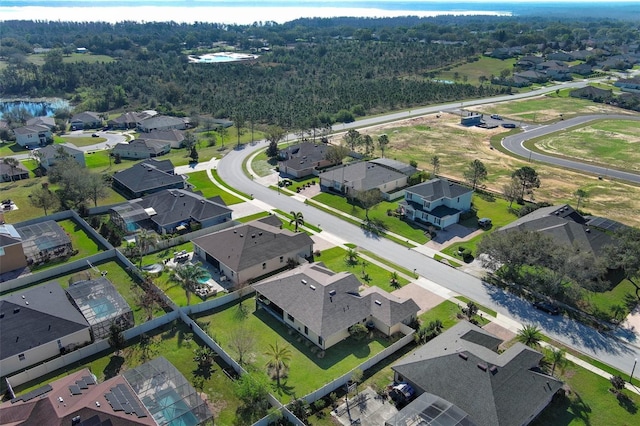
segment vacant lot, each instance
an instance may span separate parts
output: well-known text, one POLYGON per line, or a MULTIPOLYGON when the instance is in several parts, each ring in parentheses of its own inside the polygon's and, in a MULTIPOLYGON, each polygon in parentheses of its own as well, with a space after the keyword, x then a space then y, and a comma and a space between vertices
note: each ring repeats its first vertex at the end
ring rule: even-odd
MULTIPOLYGON (((595 176, 584 175, 573 171, 525 161, 510 156, 491 148, 490 141, 492 137, 500 137, 506 133, 504 128, 484 129, 473 127, 469 128, 461 126, 459 116, 452 114, 442 114, 439 118, 434 114, 361 130, 361 133, 370 134, 375 138, 385 132, 391 140, 384 156, 406 162, 415 160, 420 168, 431 172, 431 158, 436 154, 440 161, 439 175, 461 180, 470 162, 477 159, 484 163, 488 172, 488 179, 485 183, 488 189, 501 192, 503 186, 509 182, 512 173, 518 168, 529 165, 535 168, 541 178, 541 186, 534 195, 536 201, 576 204, 575 191, 580 188, 585 189, 589 196, 581 208, 593 214, 603 216, 634 226, 640 225, 640 188, 629 184, 604 179, 600 180, 595 176)), ((603 108, 600 104, 587 103, 574 99, 548 97, 526 101, 521 101, 484 107, 486 110, 508 116, 519 111, 523 114, 546 114, 552 110, 568 108, 567 102, 575 103, 574 111, 589 112, 590 108, 603 108)), ((340 139, 340 134, 334 140, 340 139)))
POLYGON ((602 120, 588 125, 562 131, 546 137, 540 138, 535 141, 535 146, 546 153, 576 158, 586 162, 599 163, 604 166, 636 172, 640 171, 640 122, 631 120, 627 121, 621 120, 602 120))

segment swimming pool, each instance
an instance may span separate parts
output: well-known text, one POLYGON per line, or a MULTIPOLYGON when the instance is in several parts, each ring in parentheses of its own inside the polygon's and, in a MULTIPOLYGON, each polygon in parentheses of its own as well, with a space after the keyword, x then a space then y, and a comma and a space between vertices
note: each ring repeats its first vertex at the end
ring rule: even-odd
POLYGON ((195 415, 190 410, 186 403, 172 390, 171 390, 162 395, 156 395, 155 399, 158 409, 153 411, 153 417, 160 425, 173 426, 196 426, 199 422, 195 415))
POLYGON ((198 283, 199 282, 203 284, 207 283, 208 281, 212 279, 211 275, 208 273, 207 272, 206 276, 200 279, 198 279, 198 283))
POLYGON ((88 303, 93 311, 95 319, 98 320, 112 316, 116 311, 116 307, 107 299, 104 298, 102 299, 89 300, 88 303))

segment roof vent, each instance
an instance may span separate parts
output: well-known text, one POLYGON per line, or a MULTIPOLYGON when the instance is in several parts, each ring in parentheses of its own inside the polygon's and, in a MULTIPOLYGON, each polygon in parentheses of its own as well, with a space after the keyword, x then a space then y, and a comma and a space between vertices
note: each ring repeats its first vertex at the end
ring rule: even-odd
POLYGON ((487 365, 482 363, 478 363, 477 366, 480 369, 484 371, 487 371, 488 366, 487 365))
POLYGON ((23 295, 20 297, 23 299, 27 298, 23 295))
POLYGON ((13 313, 15 314, 19 312, 20 312, 20 308, 19 307, 15 307, 17 308, 14 308, 13 313))
POLYGON ((310 289, 314 290, 317 288, 313 285, 308 286, 310 287, 310 289))
POLYGON ((263 235, 263 232, 259 232, 258 235, 261 236, 263 235))
POLYGON ((27 301, 24 302, 26 303, 24 304, 29 305, 29 302, 27 301))
POLYGON ((184 193, 180 193, 179 196, 179 197, 183 197, 186 195, 184 193))
POLYGON ((381 301, 377 300, 375 300, 374 304, 375 302, 375 304, 380 306, 382 305, 381 301))
POLYGON ((586 227, 585 232, 590 233, 590 229, 588 227, 587 229, 586 227))
POLYGON ((257 235, 253 234, 252 233, 251 238, 255 238, 256 236, 257 235))
POLYGON ((490 372, 495 375, 498 371, 497 367, 494 365, 489 368, 489 370, 490 372))
POLYGON ((237 234, 237 230, 233 230, 233 233, 236 234, 237 234))
POLYGON ((99 401, 97 401, 95 402, 96 406, 96 407, 100 407, 101 405, 99 401))
POLYGON ((459 357, 466 361, 468 358, 468 354, 464 352, 460 352, 459 354, 458 352, 459 357))
POLYGON ((2 313, 4 312, 0 313, 0 318, 4 318, 4 313, 2 313))
POLYGON ((336 290, 331 290, 329 293, 330 296, 335 296, 336 294, 336 290))
POLYGON ((305 279, 301 279, 301 283, 305 285, 307 284, 307 281, 305 279))
POLYGON ((241 239, 243 236, 243 234, 240 234, 241 239))

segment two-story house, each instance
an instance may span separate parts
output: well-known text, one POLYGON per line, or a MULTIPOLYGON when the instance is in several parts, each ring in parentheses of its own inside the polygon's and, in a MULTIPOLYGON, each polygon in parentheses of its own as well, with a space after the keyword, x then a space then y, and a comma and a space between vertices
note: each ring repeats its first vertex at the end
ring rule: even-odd
POLYGON ((23 147, 32 147, 43 146, 53 141, 51 130, 48 126, 39 124, 32 125, 21 127, 14 129, 14 133, 18 144, 23 147))
POLYGON ((462 185, 450 182, 446 179, 442 178, 435 178, 405 189, 405 200, 399 204, 404 213, 405 217, 414 221, 419 221, 432 224, 443 229, 453 224, 458 223, 461 213, 470 210, 473 190, 462 185))

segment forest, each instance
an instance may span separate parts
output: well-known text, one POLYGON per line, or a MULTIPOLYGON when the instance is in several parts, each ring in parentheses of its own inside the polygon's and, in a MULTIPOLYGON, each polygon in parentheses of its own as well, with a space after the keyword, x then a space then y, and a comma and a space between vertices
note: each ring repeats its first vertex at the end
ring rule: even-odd
POLYGON ((101 112, 149 108, 176 115, 199 114, 259 123, 278 124, 284 128, 303 128, 311 122, 327 123, 352 121, 359 116, 422 105, 508 93, 512 89, 474 81, 438 82, 433 79, 437 72, 459 64, 476 60, 486 51, 501 47, 521 46, 524 53, 552 51, 556 49, 583 49, 589 46, 609 47, 638 42, 638 28, 631 22, 606 19, 570 20, 552 20, 543 18, 477 17, 446 17, 428 18, 406 17, 376 19, 366 18, 302 19, 283 24, 267 22, 244 26, 197 23, 193 24, 124 22, 116 24, 89 22, 79 23, 6 21, 0 28, 0 97, 60 97, 71 100, 77 111, 90 110, 101 112), (261 55, 256 61, 224 64, 193 64, 187 62, 187 55, 217 50, 257 52, 261 55), (63 59, 82 46, 93 55, 104 55, 114 60, 70 63, 63 59), (42 64, 30 60, 34 48, 47 49, 42 64))

